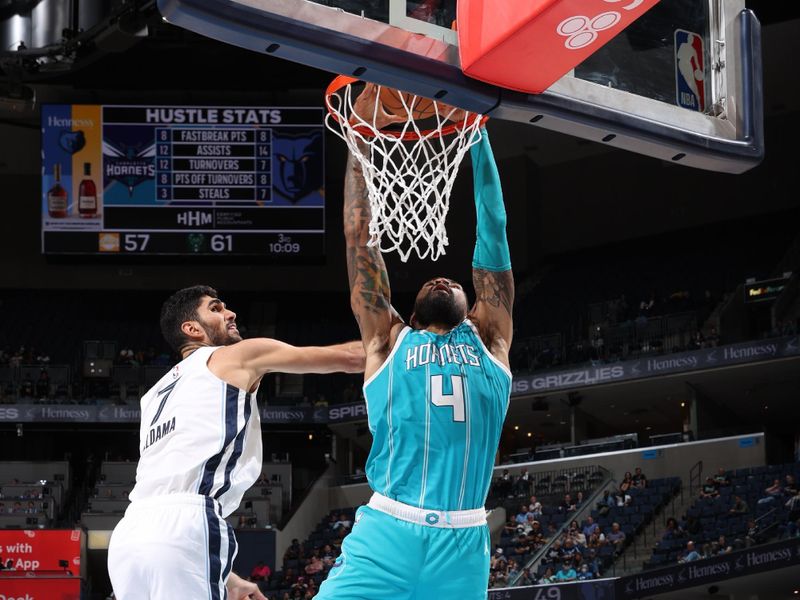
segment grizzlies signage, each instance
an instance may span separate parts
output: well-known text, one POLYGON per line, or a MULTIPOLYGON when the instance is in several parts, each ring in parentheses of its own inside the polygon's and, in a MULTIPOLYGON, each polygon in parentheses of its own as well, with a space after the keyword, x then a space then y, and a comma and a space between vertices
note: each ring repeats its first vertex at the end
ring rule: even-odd
POLYGON ((44 253, 90 254, 255 255, 269 258, 322 257, 324 248, 324 145, 323 108, 314 107, 259 107, 76 105, 44 105, 42 109, 42 161, 43 184, 41 202, 44 253))
POLYGON ((668 374, 701 370, 752 362, 800 355, 800 337, 789 337, 755 341, 687 352, 654 356, 594 367, 583 367, 557 371, 515 375, 513 385, 512 396, 544 393, 651 377, 668 374))
MULTIPOLYGON (((24 423, 29 422, 58 422, 81 423, 111 422, 120 423, 140 423, 140 411, 138 407, 130 406, 35 405, 15 404, 0 407, 0 422, 24 423)), ((273 406, 261 407, 260 412, 262 424, 285 424, 300 423, 327 424, 367 420, 366 406, 363 402, 325 407, 273 406)), ((174 419, 158 423, 153 423, 147 441, 147 447, 168 435, 175 429, 174 419)))

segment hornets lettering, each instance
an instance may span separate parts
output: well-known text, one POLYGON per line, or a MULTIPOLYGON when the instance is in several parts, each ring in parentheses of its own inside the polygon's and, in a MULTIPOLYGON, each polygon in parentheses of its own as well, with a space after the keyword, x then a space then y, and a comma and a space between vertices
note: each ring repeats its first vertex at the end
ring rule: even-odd
POLYGON ((447 364, 466 365, 474 367, 480 367, 480 355, 476 347, 466 344, 445 344, 440 346, 430 342, 407 348, 406 356, 406 371, 430 364, 435 364, 442 366, 447 364))
POLYGON ((161 440, 174 431, 176 424, 176 417, 171 417, 173 418, 150 429, 144 445, 141 452, 143 452, 155 443, 161 440))

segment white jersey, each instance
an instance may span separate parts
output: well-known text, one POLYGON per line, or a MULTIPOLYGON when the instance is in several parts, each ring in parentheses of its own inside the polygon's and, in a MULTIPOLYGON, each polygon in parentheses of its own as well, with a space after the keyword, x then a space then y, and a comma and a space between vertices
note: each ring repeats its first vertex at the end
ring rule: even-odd
POLYGON ((226 517, 238 508, 245 490, 251 487, 260 475, 262 466, 262 446, 260 420, 254 393, 249 393, 219 379, 208 369, 207 362, 217 347, 202 347, 180 362, 143 396, 141 404, 140 455, 136 477, 136 484, 129 497, 132 502, 158 496, 185 493, 198 494, 215 499, 220 503, 222 516, 226 517))

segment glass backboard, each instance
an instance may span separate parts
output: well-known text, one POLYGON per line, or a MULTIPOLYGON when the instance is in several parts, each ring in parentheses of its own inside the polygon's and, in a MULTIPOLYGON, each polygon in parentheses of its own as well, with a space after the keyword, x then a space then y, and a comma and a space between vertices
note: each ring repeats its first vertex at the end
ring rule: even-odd
MULTIPOLYGON (((526 94, 507 90, 469 78, 460 69, 457 33, 453 30, 457 0, 158 0, 159 9, 169 22, 222 41, 311 66, 406 90, 491 116, 554 130, 676 163, 720 172, 743 173, 763 159, 763 121, 760 50, 760 24, 741 0, 664 0, 541 94, 526 94)), ((537 65, 519 65, 533 70, 537 65)))

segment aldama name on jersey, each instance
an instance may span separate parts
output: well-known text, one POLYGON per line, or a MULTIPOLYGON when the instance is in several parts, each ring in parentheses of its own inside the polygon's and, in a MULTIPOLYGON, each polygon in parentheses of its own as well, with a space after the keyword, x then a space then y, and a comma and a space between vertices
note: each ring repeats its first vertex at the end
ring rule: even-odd
POLYGON ((145 450, 175 430, 176 419, 174 416, 173 418, 150 429, 148 434, 145 440, 145 444, 142 450, 145 450))
POLYGON ((441 366, 448 364, 467 365, 475 367, 480 367, 480 358, 478 350, 473 346, 466 344, 460 344, 454 345, 446 344, 439 346, 431 342, 407 348, 406 369, 410 370, 428 364, 437 364, 441 366))

